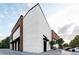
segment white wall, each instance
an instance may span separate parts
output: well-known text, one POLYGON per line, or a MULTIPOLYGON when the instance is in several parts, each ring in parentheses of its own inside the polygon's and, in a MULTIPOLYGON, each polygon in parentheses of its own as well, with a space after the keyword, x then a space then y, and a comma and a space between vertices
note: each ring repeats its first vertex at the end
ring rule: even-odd
MULTIPOLYGON (((23 21, 23 51, 25 51, 37 53, 43 52, 43 35, 45 35, 49 38, 47 39, 51 39, 51 31, 42 13, 39 7, 39 5, 38 5, 30 11, 25 17, 23 21)), ((49 44, 48 42, 47 46, 47 50, 49 50, 50 49, 49 44)))
POLYGON ((20 27, 14 32, 13 36, 13 40, 14 40, 20 36, 20 27))
MULTIPOLYGON (((43 47, 42 39, 44 34, 49 40, 50 42, 51 38, 51 30, 48 24, 46 18, 45 20, 44 13, 43 15, 41 11, 38 12, 41 13, 37 16, 41 16, 38 18, 41 18, 37 21, 39 21, 39 25, 38 28, 39 26, 40 37, 41 43, 39 44, 42 44, 41 47, 42 45, 43 47)), ((50 46, 48 41, 47 44, 47 50, 50 50, 50 46)), ((40 8, 39 9, 40 11, 40 8)), ((42 47, 42 49, 43 49, 43 48, 42 47)))
POLYGON ((18 51, 18 42, 17 40, 16 46, 17 46, 16 50, 18 51))

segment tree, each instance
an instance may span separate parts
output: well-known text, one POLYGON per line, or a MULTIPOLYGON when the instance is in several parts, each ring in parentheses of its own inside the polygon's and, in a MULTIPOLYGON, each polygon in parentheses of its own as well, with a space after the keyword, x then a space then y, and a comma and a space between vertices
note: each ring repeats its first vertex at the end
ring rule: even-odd
POLYGON ((73 40, 70 41, 69 46, 73 48, 75 47, 79 47, 79 35, 76 35, 73 40))
POLYGON ((51 40, 49 43, 52 50, 53 48, 54 43, 55 45, 55 41, 51 40))
POLYGON ((0 48, 9 48, 10 46, 10 42, 9 37, 7 37, 1 41, 0 44, 0 48))
POLYGON ((59 48, 62 48, 62 43, 63 45, 64 41, 62 38, 60 38, 56 40, 56 43, 59 44, 59 48))
POLYGON ((0 49, 2 46, 0 41, 0 43, 0 49))
POLYGON ((64 43, 63 46, 64 47, 68 47, 69 46, 68 43, 64 43))

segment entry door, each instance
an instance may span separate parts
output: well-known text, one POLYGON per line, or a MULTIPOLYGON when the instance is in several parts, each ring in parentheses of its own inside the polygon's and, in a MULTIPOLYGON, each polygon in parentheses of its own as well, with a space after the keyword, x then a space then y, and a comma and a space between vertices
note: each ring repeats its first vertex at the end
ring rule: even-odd
POLYGON ((48 51, 47 50, 47 41, 44 41, 44 52, 48 51))
POLYGON ((18 39, 18 51, 20 51, 20 36, 18 39))
POLYGON ((12 42, 12 50, 14 50, 14 42, 12 42))
POLYGON ((15 42, 15 51, 17 48, 16 43, 18 42, 15 42))
POLYGON ((15 50, 19 51, 18 50, 18 40, 16 40, 15 45, 15 50))

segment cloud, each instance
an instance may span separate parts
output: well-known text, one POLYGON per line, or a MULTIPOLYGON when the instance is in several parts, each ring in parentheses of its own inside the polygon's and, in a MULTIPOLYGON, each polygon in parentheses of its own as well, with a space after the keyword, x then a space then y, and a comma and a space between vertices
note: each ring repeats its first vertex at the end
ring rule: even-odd
MULTIPOLYGON (((69 20, 66 15, 68 10, 72 7, 68 6, 65 6, 65 8, 62 8, 57 11, 55 12, 57 13, 53 13, 51 9, 51 13, 48 15, 46 17, 49 24, 52 29, 56 30, 57 33, 59 31, 57 30, 67 24, 71 23, 71 22, 67 20, 69 20)), ((52 8, 52 7, 51 6, 51 8, 52 8)), ((50 10, 49 9, 49 11, 50 11, 50 10)))
POLYGON ((0 41, 4 39, 6 37, 4 35, 0 33, 0 41))
POLYGON ((72 34, 77 35, 79 35, 79 26, 77 24, 74 28, 73 32, 72 33, 72 34))
POLYGON ((36 3, 29 3, 26 5, 30 8, 33 7, 36 3))
POLYGON ((70 27, 74 24, 70 23, 72 24, 67 24, 61 28, 59 29, 58 33, 61 34, 65 34, 66 33, 69 28, 70 30, 70 27))
MULTIPOLYGON (((79 17, 79 6, 74 4, 67 4, 69 5, 65 4, 65 7, 63 7, 61 8, 62 5, 60 5, 60 9, 57 10, 56 13, 52 13, 55 11, 52 12, 53 9, 52 9, 52 6, 51 8, 52 10, 48 10, 51 11, 51 13, 46 16, 48 17, 46 17, 49 23, 50 27, 51 25, 52 30, 53 28, 57 30, 58 32, 57 28, 58 29, 62 27, 67 24, 72 23, 78 24, 79 20, 78 21, 79 17), (66 6, 66 5, 67 5, 68 6, 66 6)), ((58 6, 58 5, 57 4, 57 6, 58 6)), ((63 4, 63 6, 64 6, 64 5, 63 4)), ((55 7, 56 7, 56 6, 55 5, 55 7)))
MULTIPOLYGON (((54 29, 60 36, 61 37, 67 41, 69 41, 72 40, 73 37, 74 37, 74 35, 79 33, 79 27, 78 26, 79 26, 79 4, 68 4, 68 5, 67 4, 64 4, 67 5, 67 6, 64 7, 64 8, 60 8, 60 9, 58 9, 55 11, 55 13, 53 13, 54 12, 54 10, 53 10, 54 8, 52 9, 52 7, 51 7, 52 10, 49 9, 48 7, 49 11, 51 11, 51 13, 47 15, 46 19, 47 18, 47 20, 51 28, 54 29), (77 24, 78 26, 76 26, 77 24), (52 11, 53 11, 53 12, 52 11)), ((57 5, 57 6, 59 6, 57 5)), ((62 5, 60 7, 62 6, 62 5)), ((64 6, 64 5, 63 5, 64 6)), ((55 7, 56 7, 56 6, 55 7)), ((58 7, 57 7, 58 8, 58 7)))
POLYGON ((20 15, 26 13, 28 9, 28 8, 27 4, 0 4, 1 8, 0 9, 0 31, 1 35, 5 36, 4 37, 9 35, 10 34, 12 29, 14 25, 17 21, 20 15))
POLYGON ((5 16, 2 14, 0 14, 0 18, 4 18, 5 16))
POLYGON ((4 35, 0 33, 0 37, 2 37, 4 35))

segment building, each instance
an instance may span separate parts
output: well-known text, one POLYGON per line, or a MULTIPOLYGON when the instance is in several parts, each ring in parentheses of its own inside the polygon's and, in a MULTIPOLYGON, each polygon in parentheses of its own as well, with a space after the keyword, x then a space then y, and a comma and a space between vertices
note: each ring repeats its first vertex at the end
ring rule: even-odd
POLYGON ((52 37, 52 40, 56 40, 60 38, 58 34, 53 30, 51 30, 52 34, 51 33, 52 37))
POLYGON ((51 30, 47 22, 42 10, 39 4, 37 4, 31 8, 25 15, 26 16, 23 16, 21 15, 14 27, 11 32, 11 34, 10 39, 11 37, 10 42, 10 49, 19 51, 23 51, 37 53, 44 52, 51 49, 50 48, 49 42, 51 39, 51 30))

